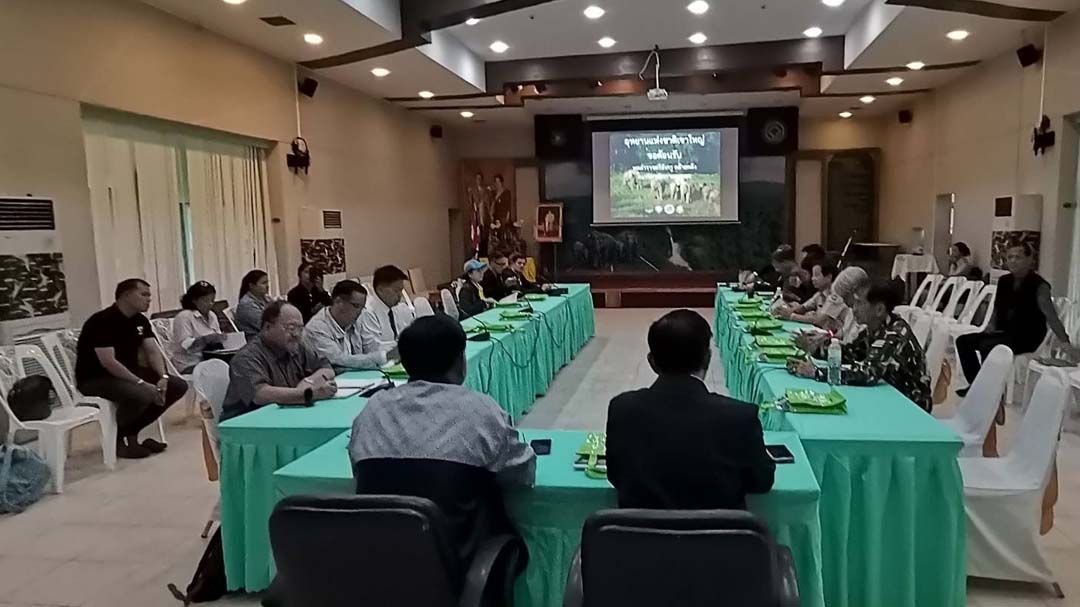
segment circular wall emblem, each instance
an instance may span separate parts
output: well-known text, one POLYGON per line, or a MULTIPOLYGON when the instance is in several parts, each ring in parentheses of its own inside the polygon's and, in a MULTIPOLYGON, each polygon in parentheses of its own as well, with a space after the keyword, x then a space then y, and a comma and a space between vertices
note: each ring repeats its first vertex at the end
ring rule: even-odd
POLYGON ((764 142, 770 145, 778 145, 782 143, 786 140, 787 136, 786 128, 783 122, 778 120, 773 119, 764 123, 761 130, 761 136, 764 142))

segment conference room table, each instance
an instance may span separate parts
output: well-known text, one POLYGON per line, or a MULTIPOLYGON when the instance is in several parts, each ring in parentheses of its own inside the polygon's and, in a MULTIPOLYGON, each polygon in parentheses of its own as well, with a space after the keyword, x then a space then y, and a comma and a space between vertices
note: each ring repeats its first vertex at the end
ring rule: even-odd
MULTIPOLYGON (((861 607, 871 605, 898 607, 926 606, 962 607, 966 604, 965 547, 965 521, 963 483, 957 459, 962 443, 960 437, 886 383, 869 387, 837 386, 846 399, 846 415, 795 413, 772 406, 790 388, 829 389, 825 384, 791 375, 783 364, 760 362, 745 322, 734 312, 734 303, 746 295, 720 285, 716 298, 715 337, 724 363, 727 386, 732 396, 761 406, 761 417, 766 430, 792 431, 800 438, 821 489, 820 508, 824 594, 828 607, 861 607)), ((784 321, 783 330, 790 333, 809 325, 784 321)))
MULTIPOLYGON (((219 424, 220 456, 221 528, 228 590, 260 591, 268 586, 274 572, 269 543, 267 522, 277 500, 272 485, 274 472, 324 444, 351 427, 354 418, 367 401, 359 395, 316 402, 312 407, 282 407, 271 404, 219 424)), ((506 322, 514 326, 514 332, 492 332, 489 341, 468 341, 466 347, 468 366, 466 385, 493 397, 516 423, 539 395, 544 394, 558 370, 565 366, 595 333, 595 318, 589 284, 569 284, 567 294, 530 302, 535 315, 526 320, 508 321, 501 319, 501 309, 493 309, 461 322, 465 328, 506 322)), ((379 379, 383 375, 376 371, 356 371, 338 377, 357 379, 379 379)))
MULTIPOLYGON (((535 487, 508 489, 505 494, 506 508, 514 526, 525 542, 529 553, 528 566, 516 582, 514 602, 517 607, 559 607, 562 603, 567 574, 580 542, 583 525, 587 517, 598 510, 617 507, 615 490, 606 479, 595 479, 574 468, 575 454, 589 433, 582 431, 521 429, 524 440, 552 439, 551 454, 538 457, 535 487)), ((790 547, 795 559, 803 607, 823 607, 821 568, 821 535, 818 510, 819 488, 797 435, 789 432, 765 432, 766 444, 785 444, 794 455, 795 463, 778 465, 773 489, 768 494, 748 496, 748 508, 766 521, 778 542, 790 547)), ((278 498, 299 494, 352 494, 356 489, 347 448, 351 432, 343 432, 329 442, 274 473, 274 487, 278 498)))

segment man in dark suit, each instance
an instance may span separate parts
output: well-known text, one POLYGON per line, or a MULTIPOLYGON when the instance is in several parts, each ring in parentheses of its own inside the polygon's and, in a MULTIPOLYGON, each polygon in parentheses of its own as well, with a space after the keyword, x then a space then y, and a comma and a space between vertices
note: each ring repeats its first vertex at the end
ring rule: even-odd
POLYGON ((489 264, 480 285, 485 295, 497 301, 513 293, 513 289, 506 282, 513 277, 509 270, 509 258, 506 252, 496 252, 489 257, 489 264))
POLYGON ((700 315, 690 310, 677 310, 667 314, 652 324, 648 334, 649 364, 659 377, 651 387, 621 394, 611 401, 608 412, 606 449, 609 481, 617 488, 619 507, 626 508, 683 509, 745 509, 745 494, 768 492, 773 485, 775 465, 766 452, 756 407, 710 392, 703 381, 711 358, 711 328, 700 315))

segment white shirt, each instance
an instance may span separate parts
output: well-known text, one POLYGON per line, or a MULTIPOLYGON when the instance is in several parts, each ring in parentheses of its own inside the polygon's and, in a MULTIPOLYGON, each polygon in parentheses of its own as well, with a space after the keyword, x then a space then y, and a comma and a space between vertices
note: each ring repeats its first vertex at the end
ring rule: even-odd
POLYGON ((416 314, 403 301, 394 307, 392 311, 396 327, 391 326, 390 318, 391 310, 374 292, 367 300, 367 304, 358 321, 360 327, 362 346, 364 353, 379 351, 385 352, 395 348, 397 341, 397 335, 413 322, 416 314))
POLYGON ((219 322, 216 314, 212 310, 207 317, 194 310, 183 310, 173 319, 172 328, 171 356, 175 366, 182 372, 202 361, 202 346, 195 346, 196 339, 207 335, 221 334, 219 322))
POLYGON ((375 369, 387 363, 386 352, 380 350, 364 351, 359 328, 355 322, 344 329, 333 317, 329 307, 323 307, 306 325, 303 334, 303 340, 312 349, 328 360, 335 369, 375 369))

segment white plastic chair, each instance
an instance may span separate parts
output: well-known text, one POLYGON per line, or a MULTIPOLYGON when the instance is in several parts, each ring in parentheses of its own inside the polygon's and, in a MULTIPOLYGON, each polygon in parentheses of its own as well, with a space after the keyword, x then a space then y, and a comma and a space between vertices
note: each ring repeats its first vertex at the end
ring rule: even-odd
POLYGON ((955 309, 958 300, 962 289, 967 282, 966 278, 955 276, 947 278, 940 286, 936 293, 930 305, 927 309, 934 315, 942 315, 946 310, 955 309))
POLYGON ((427 286, 421 267, 407 269, 407 273, 414 296, 420 296, 427 292, 427 286))
POLYGON ((910 323, 914 312, 923 309, 928 308, 945 277, 940 274, 928 274, 919 285, 909 305, 896 306, 893 311, 902 317, 906 321, 910 323))
POLYGON ((913 333, 921 347, 926 351, 928 347, 928 341, 931 336, 931 329, 934 324, 932 315, 927 312, 920 310, 915 310, 912 314, 912 320, 908 322, 911 324, 913 333))
POLYGON ((453 295, 448 289, 441 289, 440 294, 444 310, 444 312, 452 318, 456 319, 460 319, 460 313, 453 295))
POLYGON ((1059 597, 1063 596, 1041 547, 1040 532, 1042 499, 1053 469, 1067 393, 1058 376, 1049 373, 1040 379, 1033 396, 1033 405, 1023 417, 1016 443, 1003 458, 961 458, 959 464, 963 476, 967 519, 967 575, 972 576, 1026 582, 1052 584, 1059 597))
MULTIPOLYGON (((192 376, 193 384, 196 394, 208 403, 211 411, 211 417, 202 416, 214 462, 220 465, 220 455, 218 425, 230 380, 229 365, 220 359, 211 359, 199 363, 193 371, 192 376)), ((220 499, 212 509, 201 535, 204 539, 208 536, 214 522, 220 520, 220 499)))
POLYGON ((956 291, 955 296, 950 298, 946 307, 943 313, 945 320, 951 323, 957 322, 960 317, 964 316, 969 306, 971 306, 978 297, 984 285, 981 281, 976 281, 968 280, 956 291), (964 300, 964 305, 960 305, 960 300, 964 300))
POLYGON ((5 353, 0 353, 1 364, 7 367, 0 375, 0 392, 6 395, 16 380, 27 377, 24 360, 32 360, 41 369, 52 384, 61 404, 53 409, 47 419, 32 421, 20 421, 14 414, 3 397, 0 401, 10 422, 8 437, 4 437, 7 443, 13 442, 15 430, 29 430, 37 433, 37 449, 52 471, 53 487, 56 494, 63 492, 65 466, 68 448, 68 435, 74 428, 90 423, 98 422, 101 428, 103 456, 108 465, 108 450, 105 445, 112 445, 113 457, 115 457, 115 425, 110 429, 100 415, 97 408, 90 406, 76 406, 68 393, 64 382, 55 366, 39 347, 28 345, 16 345, 4 350, 11 353, 10 357, 5 353))
POLYGON ((416 297, 413 303, 416 317, 430 316, 434 315, 434 311, 428 299, 424 297, 416 297))
POLYGON ((939 321, 936 322, 931 320, 929 330, 929 343, 925 350, 925 354, 927 369, 930 379, 930 385, 932 389, 936 385, 941 373, 947 348, 948 338, 947 325, 939 321))
POLYGON ((974 300, 970 302, 956 323, 950 326, 949 332, 953 339, 962 335, 982 332, 986 330, 993 315, 994 304, 996 299, 997 285, 985 285, 974 300), (976 316, 985 303, 985 308, 983 314, 976 325, 976 316))
POLYGON ((964 440, 964 446, 960 453, 961 457, 981 457, 983 444, 999 408, 1010 368, 1013 363, 1013 352, 1007 346, 997 345, 988 355, 965 397, 957 404, 955 416, 949 418, 941 419, 942 423, 951 428, 964 440))
MULTIPOLYGON (((1027 401, 1024 397, 1029 393, 1028 386, 1031 369, 1034 362, 1038 373, 1042 374, 1045 368, 1041 363, 1037 363, 1037 359, 1049 356, 1054 342, 1054 334, 1048 327, 1046 337, 1034 352, 1017 355, 1013 367, 1010 371, 1010 378, 1007 388, 1007 399, 1010 404, 1015 404, 1016 389, 1019 388, 1021 399, 1020 406, 1026 406, 1027 401)), ((1052 299, 1059 318, 1067 319, 1073 314, 1075 305, 1068 297, 1058 297, 1052 299)), ((1036 384, 1032 383, 1032 388, 1036 384)))

